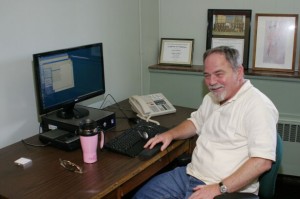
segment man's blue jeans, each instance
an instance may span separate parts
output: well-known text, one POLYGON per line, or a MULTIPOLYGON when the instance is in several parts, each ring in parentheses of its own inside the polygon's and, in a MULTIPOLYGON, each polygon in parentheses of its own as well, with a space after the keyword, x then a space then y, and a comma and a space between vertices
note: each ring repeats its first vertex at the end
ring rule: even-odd
POLYGON ((187 199, 193 192, 193 188, 197 186, 197 185, 201 185, 205 184, 205 183, 187 174, 186 173, 186 167, 178 167, 173 170, 156 176, 143 186, 135 195, 132 199, 187 199))

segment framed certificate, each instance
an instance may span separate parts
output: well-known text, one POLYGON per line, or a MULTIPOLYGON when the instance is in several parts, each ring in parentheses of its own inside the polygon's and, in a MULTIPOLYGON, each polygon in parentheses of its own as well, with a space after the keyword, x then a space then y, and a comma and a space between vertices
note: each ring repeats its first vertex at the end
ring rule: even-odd
POLYGON ((218 9, 208 9, 208 19, 207 34, 207 38, 206 49, 208 49, 223 45, 228 46, 234 48, 238 50, 240 55, 240 62, 243 66, 246 71, 248 69, 249 55, 250 26, 251 16, 252 11, 250 10, 218 9))
POLYGON ((244 39, 240 38, 212 38, 211 47, 212 48, 220 46, 228 46, 232 48, 234 48, 238 51, 240 55, 239 59, 239 63, 243 63, 244 61, 244 39))
POLYGON ((180 39, 166 38, 162 38, 161 40, 161 44, 159 60, 159 64, 164 65, 180 65, 191 66, 192 64, 193 47, 194 43, 194 39, 180 39))

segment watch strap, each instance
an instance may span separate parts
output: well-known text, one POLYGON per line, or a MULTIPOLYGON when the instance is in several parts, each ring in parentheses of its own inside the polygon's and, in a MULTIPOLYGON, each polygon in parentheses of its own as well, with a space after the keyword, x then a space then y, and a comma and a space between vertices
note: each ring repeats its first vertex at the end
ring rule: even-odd
POLYGON ((228 189, 223 183, 222 180, 219 184, 220 191, 222 194, 227 193, 228 189))

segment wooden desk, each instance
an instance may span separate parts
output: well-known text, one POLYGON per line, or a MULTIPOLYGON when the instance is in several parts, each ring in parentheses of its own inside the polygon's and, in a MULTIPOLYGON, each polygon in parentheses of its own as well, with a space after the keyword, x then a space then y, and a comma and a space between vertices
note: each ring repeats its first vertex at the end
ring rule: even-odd
MULTIPOLYGON (((11 198, 120 198, 148 179, 171 162, 173 160, 184 152, 189 151, 190 147, 190 140, 176 141, 164 151, 147 161, 142 161, 137 158, 131 158, 108 151, 99 149, 98 154, 98 161, 93 164, 84 164, 82 158, 82 151, 79 149, 71 152, 67 152, 50 146, 44 147, 34 147, 26 145, 21 142, 16 143, 0 150, 0 196, 11 198), (69 160, 83 167, 84 173, 80 174, 69 172, 59 165, 59 158, 69 160), (22 168, 14 165, 14 161, 21 157, 26 157, 32 159, 33 163, 29 168, 22 168)), ((164 126, 171 127, 186 119, 193 110, 181 107, 177 107, 177 113, 154 118, 164 126)), ((105 133, 108 140, 120 132, 116 132, 129 128, 128 120, 118 117, 123 117, 119 110, 115 109, 117 116, 117 127, 105 133)), ((129 103, 121 103, 121 106, 129 117, 133 115, 128 104, 129 103)), ((37 135, 25 140, 34 144, 40 144, 37 135)))

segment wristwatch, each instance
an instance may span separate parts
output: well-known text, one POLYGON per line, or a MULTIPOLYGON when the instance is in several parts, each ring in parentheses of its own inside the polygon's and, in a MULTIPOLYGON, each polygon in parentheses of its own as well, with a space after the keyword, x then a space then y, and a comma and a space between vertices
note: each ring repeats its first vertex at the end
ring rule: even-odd
POLYGON ((219 185, 220 191, 222 194, 227 193, 228 189, 223 183, 224 182, 220 182, 219 185))

